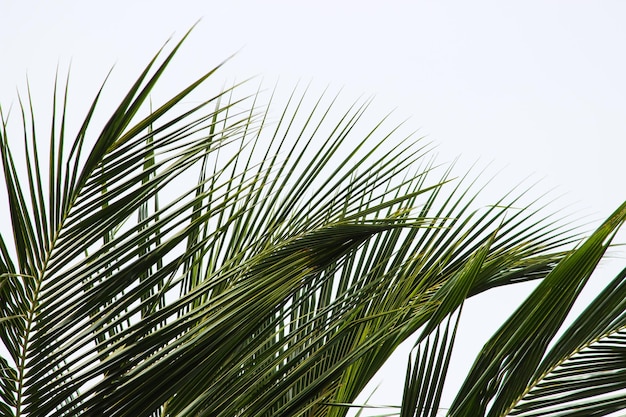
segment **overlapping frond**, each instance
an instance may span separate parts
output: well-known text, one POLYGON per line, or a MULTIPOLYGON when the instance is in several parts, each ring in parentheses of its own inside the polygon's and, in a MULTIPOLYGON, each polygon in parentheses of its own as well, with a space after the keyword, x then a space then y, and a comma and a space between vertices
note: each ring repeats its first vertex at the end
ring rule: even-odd
POLYGON ((417 416, 429 416, 433 417, 438 414, 445 378, 448 368, 463 304, 485 264, 486 257, 494 239, 490 239, 455 276, 446 281, 438 292, 432 297, 432 301, 436 303, 437 309, 423 328, 413 350, 415 354, 414 361, 410 356, 406 377, 400 417, 417 416))
POLYGON ((533 203, 522 209, 508 209, 521 201, 526 192, 511 193, 487 208, 474 208, 475 184, 468 180, 452 182, 450 171, 436 167, 424 142, 386 127, 383 122, 368 125, 364 115, 370 102, 358 102, 340 113, 337 99, 325 92, 311 103, 308 94, 295 90, 284 106, 273 98, 264 109, 257 104, 260 93, 239 97, 239 85, 187 109, 179 103, 211 76, 214 69, 153 111, 146 101, 180 44, 159 64, 153 59, 99 133, 89 125, 98 109, 97 97, 72 142, 67 138, 68 89, 58 105, 56 88, 47 164, 40 156, 43 147, 31 99, 22 104, 25 167, 15 161, 4 115, 0 150, 13 234, 13 250, 4 234, 0 240, 0 338, 7 352, 1 357, 0 411, 13 416, 265 416, 286 415, 339 416, 401 342, 426 324, 425 339, 469 296, 496 286, 544 277, 567 252, 561 249, 572 242, 572 232, 533 203), (279 118, 270 122, 277 106, 279 118))
POLYGON ((626 219, 626 202, 591 236, 556 267, 489 341, 482 350, 450 410, 452 416, 484 415, 489 416, 521 415, 526 416, 602 416, 626 408, 626 395, 624 380, 626 346, 624 342, 626 288, 624 284, 625 272, 620 273, 614 280, 580 315, 550 350, 548 348, 582 289, 606 250, 616 232, 626 219))

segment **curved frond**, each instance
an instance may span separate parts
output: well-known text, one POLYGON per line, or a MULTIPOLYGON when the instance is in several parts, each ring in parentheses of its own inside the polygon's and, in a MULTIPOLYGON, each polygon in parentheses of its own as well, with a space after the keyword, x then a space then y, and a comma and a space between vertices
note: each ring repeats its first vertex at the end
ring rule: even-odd
POLYGON ((625 289, 623 272, 600 294, 569 328, 548 353, 547 349, 579 294, 606 250, 616 232, 626 219, 626 202, 598 228, 599 229, 571 254, 559 263, 483 348, 451 408, 449 414, 453 416, 483 415, 490 416, 522 415, 527 416, 561 416, 606 415, 626 407, 625 386, 623 381, 624 361, 625 289))
POLYGON ((528 416, 547 415, 571 416, 578 415, 606 415, 626 408, 626 270, 623 270, 598 296, 568 329, 544 360, 537 373, 537 377, 532 382, 528 391, 510 414, 528 416))
POLYGON ((66 125, 69 88, 55 94, 47 163, 32 99, 21 103, 25 164, 13 156, 14 143, 3 114, 0 149, 14 242, 0 236, 0 338, 7 352, 1 354, 0 411, 11 416, 270 416, 281 415, 340 416, 399 344, 422 327, 428 339, 467 297, 500 285, 545 277, 565 255, 574 233, 535 202, 518 209, 527 191, 514 190, 487 208, 474 208, 478 180, 453 180, 450 169, 436 166, 427 144, 382 121, 371 124, 365 115, 370 101, 359 101, 341 111, 337 98, 325 92, 311 101, 311 94, 295 89, 285 104, 274 97, 262 108, 260 91, 246 96, 239 84, 190 108, 181 101, 214 75, 211 70, 160 106, 148 105, 148 97, 181 43, 160 62, 157 54, 98 133, 90 122, 99 109, 99 92, 73 140, 66 125))

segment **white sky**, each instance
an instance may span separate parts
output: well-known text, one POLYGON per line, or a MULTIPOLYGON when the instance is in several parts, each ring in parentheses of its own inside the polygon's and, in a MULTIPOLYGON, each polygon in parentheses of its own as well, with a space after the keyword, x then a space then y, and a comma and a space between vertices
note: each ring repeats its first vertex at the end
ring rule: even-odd
MULTIPOLYGON (((0 0, 0 101, 5 109, 15 101, 16 86, 23 91, 27 71, 34 91, 44 91, 41 107, 49 105, 48 97, 57 63, 63 75, 71 59, 74 96, 84 88, 89 100, 112 65, 116 64, 113 81, 125 87, 171 34, 177 40, 197 19, 202 18, 166 79, 188 81, 235 52, 240 52, 221 72, 229 80, 260 74, 270 79, 280 76, 287 85, 298 79, 346 89, 346 95, 375 94, 381 117, 395 107, 400 117, 411 116, 410 124, 437 144, 442 159, 451 160, 460 153, 465 161, 495 161, 496 168, 506 167, 496 182, 498 195, 530 173, 555 186, 596 220, 606 217, 626 198, 624 166, 626 131, 626 1, 388 1, 314 1, 310 6, 288 1, 110 1, 105 2, 0 0)), ((462 333, 455 377, 459 379, 482 343, 525 291, 499 292, 468 303, 469 320, 479 324, 462 333)), ((406 365, 403 354, 391 362, 373 402, 398 404, 406 365)), ((598 281, 605 282, 623 263, 623 259, 603 266, 598 281)))

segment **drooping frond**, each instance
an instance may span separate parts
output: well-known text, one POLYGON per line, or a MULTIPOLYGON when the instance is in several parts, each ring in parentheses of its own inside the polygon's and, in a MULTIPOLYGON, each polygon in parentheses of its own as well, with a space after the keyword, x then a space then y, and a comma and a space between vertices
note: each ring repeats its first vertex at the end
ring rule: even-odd
POLYGON ((514 191, 487 208, 474 207, 477 186, 467 177, 455 182, 450 170, 436 165, 423 141, 365 117, 369 101, 360 101, 342 111, 337 97, 324 93, 312 100, 296 88, 285 104, 275 97, 263 108, 259 91, 248 96, 240 84, 191 106, 181 101, 212 77, 213 69, 162 105, 148 106, 148 98, 180 44, 160 64, 155 56, 98 133, 90 123, 99 110, 99 93, 72 140, 66 124, 69 91, 66 87, 59 105, 56 92, 46 160, 32 100, 22 102, 25 166, 12 153, 16 146, 4 115, 0 143, 4 179, 14 242, 4 235, 0 238, 0 338, 7 352, 1 356, 0 411, 12 416, 271 416, 282 415, 339 416, 401 342, 425 325, 425 339, 468 297, 496 286, 545 277, 564 256, 573 234, 535 202, 516 210, 526 192, 514 191))

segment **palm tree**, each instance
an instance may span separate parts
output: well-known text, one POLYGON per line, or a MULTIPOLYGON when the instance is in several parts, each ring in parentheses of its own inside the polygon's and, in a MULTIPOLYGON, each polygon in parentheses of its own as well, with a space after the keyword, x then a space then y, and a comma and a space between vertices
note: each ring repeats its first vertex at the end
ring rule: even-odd
MULTIPOLYGON (((20 101, 23 147, 16 146, 6 113, 1 113, 0 147, 12 238, 0 235, 0 327, 1 349, 0 410, 6 416, 344 416, 350 404, 397 346, 422 327, 425 337, 435 337, 468 297, 498 286, 538 279, 563 275, 560 261, 574 257, 568 247, 577 240, 574 229, 533 202, 520 209, 525 192, 509 193, 489 207, 473 209, 475 182, 469 176, 453 181, 450 168, 436 166, 427 144, 377 122, 360 131, 369 101, 358 102, 337 114, 335 98, 321 95, 309 107, 308 94, 295 93, 275 112, 275 99, 261 107, 262 92, 242 96, 239 84, 190 107, 187 96, 211 80, 217 67, 153 110, 149 96, 183 41, 159 62, 160 52, 148 65, 101 129, 97 128, 101 87, 77 132, 69 134, 68 84, 55 86, 51 129, 42 138, 31 99, 20 101)), ((472 391, 468 399, 484 395, 472 391)))

